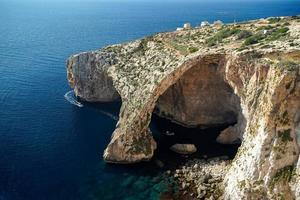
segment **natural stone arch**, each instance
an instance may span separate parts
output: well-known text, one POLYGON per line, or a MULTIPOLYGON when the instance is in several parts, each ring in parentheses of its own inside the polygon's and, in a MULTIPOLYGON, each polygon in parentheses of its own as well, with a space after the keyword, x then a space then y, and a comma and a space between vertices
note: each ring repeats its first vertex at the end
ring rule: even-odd
MULTIPOLYGON (((130 99, 122 99, 122 105, 120 112, 120 119, 112 136, 112 138, 104 153, 104 158, 107 162, 124 163, 132 163, 151 159, 156 148, 156 143, 154 140, 148 127, 150 122, 152 113, 155 107, 157 101, 162 94, 173 85, 190 69, 200 64, 206 66, 210 63, 218 63, 218 67, 220 67, 220 72, 224 77, 226 61, 226 56, 223 54, 206 54, 190 58, 169 74, 161 78, 159 84, 151 88, 144 88, 143 91, 143 102, 136 103, 141 96, 134 96, 130 99)), ((233 140, 235 140, 242 134, 235 134, 233 140)), ((228 144, 233 141, 227 141, 228 144)), ((122 98, 122 97, 121 90, 120 92, 122 98)))

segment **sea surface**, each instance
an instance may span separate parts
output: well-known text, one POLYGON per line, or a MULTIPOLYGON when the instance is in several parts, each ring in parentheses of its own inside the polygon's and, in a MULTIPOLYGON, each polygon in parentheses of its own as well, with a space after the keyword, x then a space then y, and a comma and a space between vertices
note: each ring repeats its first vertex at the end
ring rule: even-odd
MULTIPOLYGON (((156 156, 166 164, 162 170, 153 162, 130 166, 106 165, 102 159, 102 153, 109 140, 117 121, 120 103, 92 104, 76 101, 67 83, 65 62, 69 55, 83 51, 94 50, 110 44, 121 43, 163 31, 171 31, 188 21, 194 26, 205 20, 212 22, 219 19, 225 22, 241 21, 271 16, 300 14, 300 0, 271 1, 249 1, 220 0, 206 1, 154 1, 150 2, 140 1, 101 1, 65 0, 59 1, 43 0, 0 0, 0 200, 71 200, 84 199, 114 200, 158 199, 161 193, 176 187, 175 181, 163 174, 165 170, 173 167, 172 162, 178 156, 169 152, 167 146, 172 140, 160 135, 160 131, 166 129, 166 123, 161 123, 161 119, 153 119, 151 127, 161 147, 156 156)), ((234 148, 220 147, 217 151, 204 144, 197 154, 207 154, 214 156, 224 153, 231 155, 234 148)))

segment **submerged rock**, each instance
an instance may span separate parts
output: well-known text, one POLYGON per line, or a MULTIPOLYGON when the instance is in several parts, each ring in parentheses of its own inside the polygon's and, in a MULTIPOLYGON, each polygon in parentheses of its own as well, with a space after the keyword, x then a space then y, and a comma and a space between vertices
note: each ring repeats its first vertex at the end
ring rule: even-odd
POLYGON ((160 168, 163 168, 164 167, 164 163, 160 160, 155 160, 155 164, 160 168))
POLYGON ((171 146, 170 149, 171 150, 177 153, 182 154, 192 154, 196 152, 197 150, 196 146, 193 144, 175 144, 171 146))

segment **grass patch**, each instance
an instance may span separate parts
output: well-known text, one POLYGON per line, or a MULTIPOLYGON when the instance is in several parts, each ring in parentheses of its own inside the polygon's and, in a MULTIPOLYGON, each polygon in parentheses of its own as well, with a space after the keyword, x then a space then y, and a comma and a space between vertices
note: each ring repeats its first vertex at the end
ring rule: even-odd
POLYGON ((170 46, 178 51, 183 55, 188 55, 189 53, 188 48, 185 46, 179 44, 173 41, 167 41, 166 43, 170 46))

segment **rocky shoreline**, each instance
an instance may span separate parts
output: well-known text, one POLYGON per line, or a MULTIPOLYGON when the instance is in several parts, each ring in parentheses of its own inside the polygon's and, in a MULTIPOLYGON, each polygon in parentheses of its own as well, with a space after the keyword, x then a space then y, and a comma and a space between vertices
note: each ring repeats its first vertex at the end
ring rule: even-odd
POLYGON ((193 199, 208 200, 212 200, 223 199, 224 186, 223 183, 224 177, 229 167, 231 162, 227 156, 224 156, 207 159, 194 159, 190 160, 182 165, 178 167, 174 170, 165 172, 175 179, 179 187, 178 193, 174 199, 195 200, 193 199))

